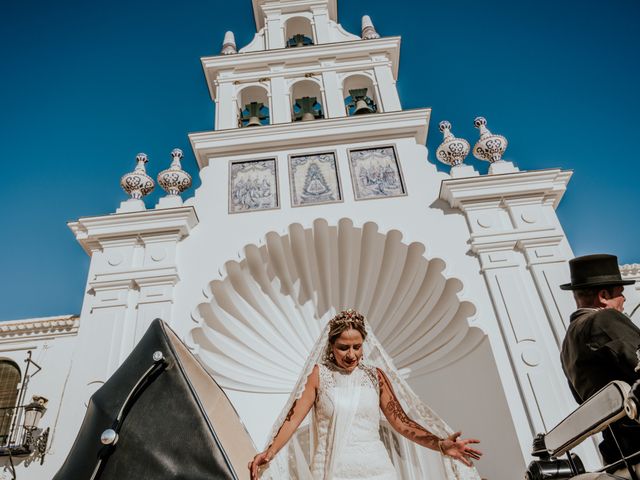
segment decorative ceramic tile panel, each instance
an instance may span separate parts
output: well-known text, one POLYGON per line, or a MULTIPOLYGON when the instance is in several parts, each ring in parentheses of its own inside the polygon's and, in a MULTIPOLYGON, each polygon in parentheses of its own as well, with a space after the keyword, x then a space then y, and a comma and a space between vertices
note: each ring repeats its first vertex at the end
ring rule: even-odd
POLYGON ((349 150, 350 167, 356 200, 401 196, 406 194, 405 188, 400 167, 397 160, 397 156, 393 146, 353 150, 349 150))
POLYGON ((263 159, 263 160, 243 161, 231 162, 229 176, 229 213, 237 213, 279 208, 276 159, 263 159))
POLYGON ((342 201, 342 197, 335 153, 331 152, 319 154, 291 156, 289 160, 290 166, 289 172, 291 189, 292 205, 299 206, 338 202, 342 201))

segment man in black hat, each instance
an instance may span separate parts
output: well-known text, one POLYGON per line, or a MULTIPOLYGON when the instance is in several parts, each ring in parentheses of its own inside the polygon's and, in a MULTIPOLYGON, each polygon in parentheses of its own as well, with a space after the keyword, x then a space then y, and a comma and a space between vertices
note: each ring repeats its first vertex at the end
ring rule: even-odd
MULTIPOLYGON (((580 405, 612 380, 621 380, 633 385, 640 377, 635 369, 638 364, 637 350, 640 346, 640 330, 623 311, 625 298, 623 294, 624 285, 634 284, 634 280, 622 280, 616 256, 600 254, 574 258, 569 263, 572 282, 559 287, 564 290, 572 290, 578 309, 570 316, 570 322, 562 347, 561 358, 563 369, 574 397, 580 405)), ((612 430, 625 456, 640 451, 640 425, 628 419, 624 419, 612 424, 612 430)), ((604 440, 599 446, 606 465, 621 458, 610 430, 603 431, 604 440)))

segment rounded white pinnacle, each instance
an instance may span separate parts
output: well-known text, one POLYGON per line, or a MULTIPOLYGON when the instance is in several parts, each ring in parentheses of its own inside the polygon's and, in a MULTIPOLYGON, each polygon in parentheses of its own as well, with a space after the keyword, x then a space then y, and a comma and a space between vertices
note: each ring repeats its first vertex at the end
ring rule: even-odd
POLYGON ((227 31, 224 36, 223 44, 231 44, 235 45, 235 37, 233 32, 231 31, 227 31))
POLYGON ((371 27, 373 28, 374 26, 371 19, 369 15, 363 15, 362 19, 362 23, 361 27, 363 31, 366 27, 371 27))
POLYGON ((236 54, 237 50, 234 33, 231 31, 227 31, 224 37, 223 44, 221 52, 223 55, 236 54))
POLYGON ((361 38, 367 40, 380 38, 380 36, 377 32, 369 15, 365 15, 362 17, 361 38))

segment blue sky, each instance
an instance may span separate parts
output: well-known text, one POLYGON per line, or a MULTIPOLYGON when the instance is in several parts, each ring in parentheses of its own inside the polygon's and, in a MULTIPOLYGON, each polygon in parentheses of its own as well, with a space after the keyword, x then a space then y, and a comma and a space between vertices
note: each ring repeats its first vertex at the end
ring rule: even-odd
MULTIPOLYGON (((213 109, 198 59, 218 53, 225 30, 233 30, 240 47, 250 42, 255 30, 250 0, 129 1, 89 2, 79 0, 3 2, 0 8, 0 139, 3 153, 0 198, 5 227, 0 238, 2 277, 0 288, 0 320, 80 312, 89 260, 65 224, 80 217, 112 213, 125 196, 117 184, 121 175, 132 169, 135 155, 142 150, 150 156, 149 172, 153 177, 170 163, 169 153, 175 146, 185 150, 184 167, 199 181, 187 133, 212 129, 213 109)), ((403 36, 399 86, 403 108, 433 107, 428 146, 432 153, 442 139, 436 125, 444 118, 452 122, 455 134, 475 143, 474 116, 485 115, 490 129, 507 137, 510 143, 506 156, 522 169, 563 168, 575 171, 558 213, 576 255, 604 251, 619 255, 621 263, 640 262, 638 209, 640 163, 637 159, 635 125, 640 107, 640 3, 636 0, 554 0, 471 0, 386 2, 379 0, 338 0, 339 20, 347 30, 358 34, 362 14, 370 14, 380 34, 403 36)), ((147 199, 147 206, 156 203, 160 188, 147 199)), ((488 165, 470 160, 484 174, 488 165)))

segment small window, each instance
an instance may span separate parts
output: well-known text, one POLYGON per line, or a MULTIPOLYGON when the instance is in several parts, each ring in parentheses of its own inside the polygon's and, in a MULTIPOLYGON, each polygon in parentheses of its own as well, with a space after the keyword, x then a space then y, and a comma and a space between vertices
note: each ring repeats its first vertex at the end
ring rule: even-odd
POLYGON ((18 393, 18 387, 21 380, 21 376, 19 368, 15 363, 7 360, 0 360, 0 445, 6 445, 9 441, 9 436, 16 409, 16 404, 18 393))

